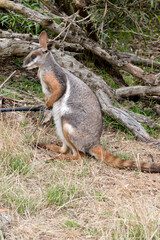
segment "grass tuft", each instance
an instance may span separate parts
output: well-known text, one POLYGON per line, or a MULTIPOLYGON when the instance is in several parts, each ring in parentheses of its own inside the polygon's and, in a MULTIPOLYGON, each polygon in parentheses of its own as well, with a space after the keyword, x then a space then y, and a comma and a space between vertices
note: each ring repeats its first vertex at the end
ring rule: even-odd
POLYGON ((48 205, 54 205, 61 206, 71 200, 75 198, 76 198, 76 194, 77 192, 75 186, 71 184, 67 184, 67 183, 63 185, 61 184, 55 184, 54 186, 53 182, 46 190, 46 193, 44 195, 45 200, 46 200, 48 205))

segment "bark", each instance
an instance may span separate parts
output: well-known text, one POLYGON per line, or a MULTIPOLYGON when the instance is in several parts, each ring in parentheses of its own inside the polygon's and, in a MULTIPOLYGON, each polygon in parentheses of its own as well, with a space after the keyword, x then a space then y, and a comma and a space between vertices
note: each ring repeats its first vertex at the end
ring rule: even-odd
POLYGON ((155 127, 159 127, 158 123, 156 123, 151 119, 149 118, 151 117, 145 116, 143 115, 138 113, 132 112, 125 108, 121 107, 119 108, 123 110, 126 112, 132 117, 136 120, 141 123, 146 124, 151 128, 155 127))
POLYGON ((149 86, 132 86, 130 87, 126 87, 120 88, 116 90, 116 96, 119 97, 123 97, 140 96, 160 96, 160 86, 154 86, 156 87, 152 86, 153 87, 149 86))
MULTIPOLYGON (((34 42, 38 43, 38 36, 37 36, 30 34, 25 34, 15 33, 10 30, 8 31, 2 31, 0 28, 0 38, 3 38, 1 39, 0 40, 0 48, 1 50, 0 55, 6 54, 4 55, 7 56, 7 49, 9 46, 10 50, 8 56, 12 55, 21 56, 25 56, 29 51, 28 46, 25 45, 31 44, 31 46, 33 41, 34 42), (20 41, 18 40, 22 40, 24 41, 20 41), (24 44, 24 48, 23 50, 23 46, 24 44), (20 42, 18 43, 17 41, 19 41, 20 42), (29 40, 30 42, 30 43, 28 42, 29 40), (10 40, 12 41, 7 41, 10 40), (21 47, 19 44, 20 43, 21 47), (18 48, 17 50, 15 49, 18 48)), ((63 44, 62 45, 60 41, 55 41, 55 46, 58 48, 63 48, 63 50, 67 51, 71 51, 81 53, 83 52, 83 48, 78 44, 63 42, 63 44)), ((52 39, 48 39, 49 41, 52 39)), ((30 47, 32 48, 32 46, 30 47)))
POLYGON ((15 55, 20 57, 23 56, 27 55, 32 49, 38 46, 38 44, 36 43, 32 43, 28 41, 18 39, 16 40, 9 39, 3 38, 5 39, 0 38, 0 56, 6 57, 15 55))
POLYGON ((154 139, 150 137, 150 136, 142 126, 140 123, 139 123, 125 111, 121 109, 114 107, 110 102, 108 98, 104 92, 103 93, 102 89, 98 89, 100 90, 96 91, 96 94, 101 104, 102 108, 103 111, 112 117, 118 120, 132 132, 134 136, 136 136, 139 140, 149 142, 155 141, 154 139))
POLYGON ((126 61, 134 64, 140 65, 144 64, 142 65, 147 66, 158 68, 160 67, 160 62, 157 62, 151 59, 144 58, 136 55, 132 53, 131 53, 116 51, 116 55, 121 58, 125 59, 126 61))
POLYGON ((118 56, 114 55, 113 56, 106 51, 108 50, 102 49, 102 48, 99 44, 92 40, 88 38, 85 32, 79 27, 74 23, 69 25, 67 30, 66 27, 65 29, 64 24, 62 24, 58 25, 52 18, 44 16, 36 11, 28 8, 21 4, 6 0, 1 0, 0 3, 0 7, 3 8, 8 9, 17 13, 19 13, 30 19, 35 21, 41 25, 41 26, 54 32, 58 34, 62 37, 66 38, 74 43, 78 43, 87 50, 91 51, 91 52, 105 61, 109 63, 114 67, 124 70, 141 79, 145 84, 152 85, 159 85, 160 83, 160 74, 155 75, 153 74, 149 74, 145 72, 140 68, 119 58, 118 56))

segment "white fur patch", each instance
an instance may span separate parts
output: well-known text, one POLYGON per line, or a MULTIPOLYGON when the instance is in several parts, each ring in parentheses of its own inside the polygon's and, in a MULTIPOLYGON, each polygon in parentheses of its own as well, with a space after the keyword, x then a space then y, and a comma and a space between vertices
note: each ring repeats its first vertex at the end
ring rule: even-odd
POLYGON ((48 92, 48 88, 46 84, 43 80, 42 76, 43 74, 43 70, 41 70, 40 67, 38 71, 39 71, 40 80, 42 88, 42 92, 44 93, 47 98, 49 98, 50 94, 51 95, 49 91, 48 92))
POLYGON ((36 58, 29 62, 26 67, 28 68, 26 69, 33 69, 39 66, 37 64, 37 59, 41 58, 38 56, 36 56, 36 58))
POLYGON ((72 112, 71 111, 71 110, 67 104, 68 99, 70 95, 70 84, 68 80, 67 83, 67 88, 62 101, 61 108, 61 116, 65 114, 66 113, 72 112))
POLYGON ((52 113, 53 113, 54 121, 56 126, 57 134, 62 141, 64 141, 64 138, 62 129, 61 114, 61 102, 60 100, 54 103, 52 113))
POLYGON ((70 134, 72 134, 74 132, 74 128, 72 127, 73 126, 67 123, 66 124, 65 122, 64 127, 68 132, 70 134))
MULTIPOLYGON (((63 97, 56 102, 54 103, 52 113, 53 113, 54 121, 56 126, 57 134, 62 141, 63 142, 67 144, 68 145, 64 137, 62 129, 62 124, 61 119, 64 114, 70 112, 71 110, 67 104, 67 101, 70 95, 70 85, 68 81, 67 82, 67 88, 65 93, 63 97)), ((72 131, 71 128, 71 124, 70 127, 68 125, 68 129, 69 127, 70 131, 72 131)))

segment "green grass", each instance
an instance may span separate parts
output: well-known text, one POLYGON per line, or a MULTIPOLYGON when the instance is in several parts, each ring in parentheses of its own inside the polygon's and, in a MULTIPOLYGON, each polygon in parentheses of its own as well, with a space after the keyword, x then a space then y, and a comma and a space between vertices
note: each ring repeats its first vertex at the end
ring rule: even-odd
POLYGON ((15 173, 26 175, 30 170, 30 162, 31 154, 26 152, 21 149, 14 149, 14 150, 8 146, 7 149, 0 150, 0 153, 1 163, 3 167, 3 170, 7 172, 7 174, 11 174, 17 172, 15 173))
POLYGON ((5 204, 8 208, 12 208, 14 209, 19 213, 25 213, 30 212, 30 214, 34 212, 36 212, 35 211, 37 207, 38 201, 39 200, 34 197, 30 197, 29 195, 25 194, 25 190, 24 192, 21 188, 17 189, 13 189, 15 188, 10 189, 8 188, 9 189, 5 192, 1 194, 1 198, 4 205, 5 204))
POLYGON ((54 184, 52 183, 48 188, 47 186, 46 192, 44 194, 44 198, 47 202, 48 205, 56 205, 61 206, 71 200, 75 198, 76 198, 77 194, 76 187, 74 185, 66 183, 62 184, 54 184))
POLYGON ((123 152, 119 153, 115 153, 115 157, 116 156, 125 160, 134 160, 133 156, 131 154, 123 152))
POLYGON ((41 98, 44 96, 42 92, 41 86, 39 82, 33 81, 30 80, 25 77, 20 79, 22 80, 20 81, 18 81, 14 79, 12 82, 11 86, 13 86, 18 89, 24 90, 24 91, 28 92, 28 91, 32 93, 38 97, 41 98))
POLYGON ((109 74, 104 70, 96 68, 95 70, 94 70, 96 74, 101 76, 106 83, 111 87, 117 89, 118 87, 109 74))
POLYGON ((144 128, 150 135, 151 136, 157 138, 159 138, 160 136, 160 120, 158 121, 159 127, 157 126, 153 126, 155 127, 151 128, 146 124, 142 124, 144 128))
MULTIPOLYGON (((16 96, 16 90, 13 94, 12 89, 13 88, 18 91, 17 92, 21 90, 27 92, 28 92, 35 95, 36 97, 43 98, 44 94, 42 92, 41 85, 39 81, 31 80, 24 76, 20 76, 17 78, 13 77, 4 87, 1 91, 1 95, 7 95, 9 97, 17 99, 21 99, 20 98, 18 94, 16 96), (9 86, 9 90, 8 88, 9 86)), ((0 83, 1 83, 6 80, 8 76, 0 76, 0 83)))
POLYGON ((111 128, 116 130, 120 130, 120 131, 125 133, 127 139, 134 139, 134 137, 130 130, 127 128, 120 122, 109 116, 105 115, 103 115, 103 125, 111 128))
POLYGON ((88 224, 83 225, 78 223, 78 221, 71 219, 66 219, 62 225, 62 228, 70 230, 72 229, 79 230, 79 231, 84 233, 88 235, 89 236, 93 237, 98 236, 96 237, 101 237, 102 233, 95 227, 88 226, 88 224))
POLYGON ((79 224, 74 220, 67 219, 67 221, 66 219, 62 225, 63 228, 67 228, 71 229, 72 228, 77 229, 81 229, 82 228, 80 224, 79 224))
POLYGON ((106 201, 106 197, 103 192, 95 192, 94 195, 98 201, 106 201))

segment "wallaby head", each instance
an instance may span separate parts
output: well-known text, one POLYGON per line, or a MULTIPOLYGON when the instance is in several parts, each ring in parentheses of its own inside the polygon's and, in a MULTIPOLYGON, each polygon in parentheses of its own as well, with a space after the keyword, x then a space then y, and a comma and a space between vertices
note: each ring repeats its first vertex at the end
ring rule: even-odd
POLYGON ((46 57, 55 45, 54 41, 51 41, 47 43, 47 33, 44 31, 43 30, 39 36, 39 41, 40 47, 30 52, 26 57, 23 62, 23 67, 25 67, 29 69, 33 69, 34 68, 43 66, 44 62, 46 61, 46 57))

